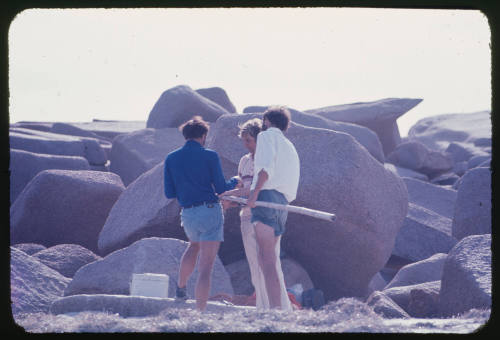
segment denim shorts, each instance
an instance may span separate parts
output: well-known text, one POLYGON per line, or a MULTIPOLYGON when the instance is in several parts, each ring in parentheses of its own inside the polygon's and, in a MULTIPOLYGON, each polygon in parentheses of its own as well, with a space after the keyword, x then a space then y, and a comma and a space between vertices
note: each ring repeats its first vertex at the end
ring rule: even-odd
MULTIPOLYGON (((251 209, 252 216, 251 223, 260 222, 269 226, 274 229, 275 237, 283 234, 285 230, 285 226, 288 214, 288 211, 275 209, 264 207, 257 206, 257 207, 251 209)), ((275 190, 261 190, 257 198, 258 201, 262 201, 283 204, 287 206, 288 202, 283 194, 275 190)))
POLYGON ((194 242, 207 241, 223 241, 223 230, 224 218, 222 206, 220 203, 207 203, 209 204, 204 204, 194 207, 185 209, 183 208, 181 212, 181 225, 184 229, 185 233, 189 240, 194 242))

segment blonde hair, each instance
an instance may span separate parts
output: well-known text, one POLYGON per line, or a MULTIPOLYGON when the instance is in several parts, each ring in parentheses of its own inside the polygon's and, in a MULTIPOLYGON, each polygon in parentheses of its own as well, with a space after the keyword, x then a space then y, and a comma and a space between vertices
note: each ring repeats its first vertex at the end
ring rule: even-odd
POLYGON ((258 118, 254 118, 247 121, 241 125, 237 125, 240 129, 238 136, 238 137, 242 138, 242 134, 247 134, 256 139, 259 132, 261 131, 262 127, 262 120, 258 118))

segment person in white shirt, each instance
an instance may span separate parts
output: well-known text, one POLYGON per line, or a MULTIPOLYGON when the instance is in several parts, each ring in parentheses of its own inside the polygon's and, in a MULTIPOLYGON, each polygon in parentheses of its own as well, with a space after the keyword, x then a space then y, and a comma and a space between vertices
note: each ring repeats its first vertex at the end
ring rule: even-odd
MULTIPOLYGON (((270 306, 263 272, 259 265, 257 240, 254 226, 251 222, 251 209, 247 206, 243 206, 240 212, 241 230, 244 248, 250 270, 252 284, 255 290, 255 301, 257 309, 269 309, 270 306)), ((262 127, 262 120, 258 118, 254 118, 245 122, 240 128, 239 136, 249 152, 241 157, 238 168, 238 176, 243 180, 243 188, 227 191, 220 195, 249 196, 251 184, 254 176, 254 158, 256 149, 257 137, 262 127)), ((279 280, 280 289, 281 309, 286 310, 291 310, 293 309, 286 287, 280 259, 280 236, 274 247, 275 257, 275 265, 279 280)), ((222 201, 227 207, 231 206, 230 201, 222 201)))
POLYGON ((255 227, 256 238, 259 252, 258 256, 260 268, 263 272, 270 308, 283 309, 280 288, 280 280, 276 266, 277 256, 275 251, 276 246, 284 232, 287 218, 287 211, 263 207, 254 205, 256 201, 264 201, 282 204, 288 204, 296 199, 300 173, 300 161, 294 145, 284 136, 283 132, 287 130, 291 120, 289 111, 284 107, 271 107, 264 112, 262 132, 258 133, 254 162, 254 174, 251 186, 251 191, 247 203, 251 210, 251 221, 255 227))

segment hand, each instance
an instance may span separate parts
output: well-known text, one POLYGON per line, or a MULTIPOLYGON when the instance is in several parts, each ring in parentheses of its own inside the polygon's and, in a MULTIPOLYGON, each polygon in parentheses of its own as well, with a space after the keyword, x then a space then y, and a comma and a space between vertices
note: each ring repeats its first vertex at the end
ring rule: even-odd
POLYGON ((257 196, 253 190, 250 194, 250 196, 247 201, 247 206, 251 208, 255 208, 256 207, 255 203, 257 199, 257 196))
POLYGON ((235 176, 235 178, 236 178, 238 182, 236 186, 236 188, 243 188, 243 183, 242 179, 238 176, 235 176))

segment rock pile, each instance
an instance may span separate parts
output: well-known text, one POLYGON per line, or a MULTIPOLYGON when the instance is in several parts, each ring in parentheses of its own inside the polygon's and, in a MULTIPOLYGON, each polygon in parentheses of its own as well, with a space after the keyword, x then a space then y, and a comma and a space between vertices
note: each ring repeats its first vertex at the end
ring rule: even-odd
MULTIPOLYGON (((401 139, 395 120, 419 103, 422 99, 390 98, 368 103, 356 103, 302 111, 291 110, 293 123, 285 135, 294 143, 301 161, 301 175, 297 199, 290 204, 337 213, 337 221, 333 224, 302 215, 290 214, 282 243, 284 272, 287 287, 300 282, 305 289, 314 287, 323 291, 327 300, 351 297, 362 299, 376 312, 388 318, 450 316, 475 308, 491 308, 491 124, 489 112, 438 116, 422 119, 411 128, 407 138, 401 139)), ((193 90, 187 86, 178 86, 163 92, 145 122, 94 121, 90 123, 23 122, 12 124, 9 131, 11 163, 10 216, 12 306, 14 313, 44 311, 65 312, 103 307, 129 315, 151 315, 171 305, 170 300, 127 296, 132 273, 164 273, 170 277, 169 296, 173 296, 180 258, 186 246, 186 238, 180 225, 179 206, 176 200, 166 200, 163 191, 163 162, 166 155, 185 143, 178 126, 196 114, 212 123, 206 146, 218 152, 226 178, 235 175, 239 159, 247 152, 238 136, 238 124, 255 117, 261 117, 266 106, 247 107, 242 114, 237 111, 224 90, 217 87, 193 90)), ((211 294, 252 294, 252 289, 240 234, 238 208, 226 212, 224 228, 225 234, 215 265, 211 294)), ((195 273, 188 284, 188 295, 193 296, 195 273)))

